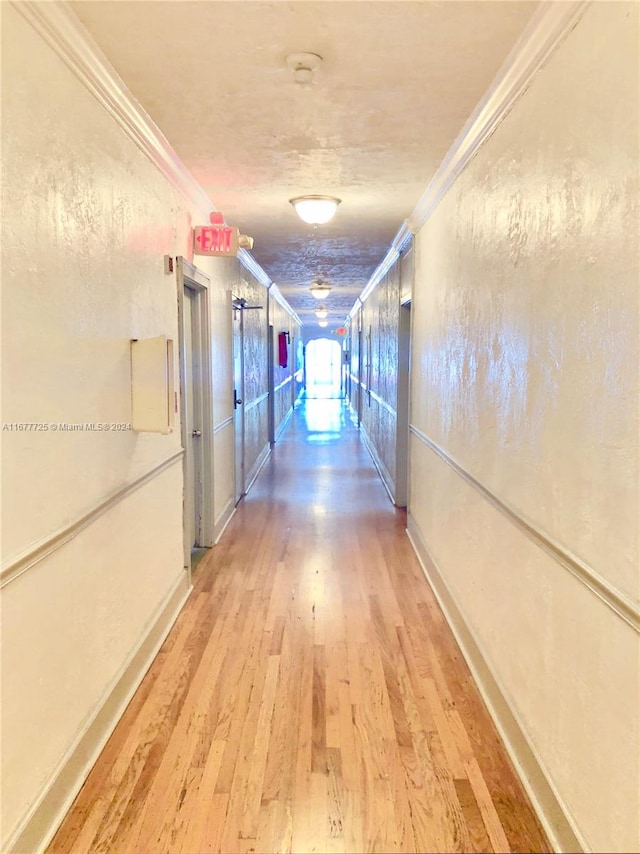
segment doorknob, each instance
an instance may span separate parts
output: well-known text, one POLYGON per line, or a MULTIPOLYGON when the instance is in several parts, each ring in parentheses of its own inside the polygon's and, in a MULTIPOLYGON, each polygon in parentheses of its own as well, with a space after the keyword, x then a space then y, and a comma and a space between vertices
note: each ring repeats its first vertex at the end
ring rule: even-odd
POLYGON ((193 429, 191 435, 194 437, 200 437, 202 436, 202 432, 199 430, 193 429))

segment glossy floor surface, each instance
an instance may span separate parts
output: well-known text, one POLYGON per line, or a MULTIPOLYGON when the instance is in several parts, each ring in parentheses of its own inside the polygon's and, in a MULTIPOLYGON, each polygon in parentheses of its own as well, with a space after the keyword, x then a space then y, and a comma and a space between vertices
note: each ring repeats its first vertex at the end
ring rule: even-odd
POLYGON ((50 847, 51 852, 422 852, 549 851, 547 844, 406 537, 404 513, 393 508, 342 401, 314 399, 300 407, 220 542, 196 567, 193 594, 50 847))

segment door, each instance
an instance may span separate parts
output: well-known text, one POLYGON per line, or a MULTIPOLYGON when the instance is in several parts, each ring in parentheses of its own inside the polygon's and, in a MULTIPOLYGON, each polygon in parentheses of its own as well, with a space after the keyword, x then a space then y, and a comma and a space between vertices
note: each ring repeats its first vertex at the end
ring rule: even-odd
POLYGON ((297 342, 294 334, 291 334, 290 340, 291 344, 290 351, 291 355, 289 367, 291 378, 290 388, 291 390, 291 407, 295 406, 297 395, 296 382, 297 360, 297 342))
POLYGON ((178 307, 179 327, 181 440, 184 451, 183 467, 184 481, 183 509, 184 551, 184 566, 191 568, 193 549, 213 546, 213 512, 212 503, 213 455, 212 390, 210 336, 208 305, 208 278, 179 255, 177 260, 178 307))
POLYGON ((243 347, 244 343, 243 312, 241 308, 235 306, 238 301, 234 300, 232 304, 233 328, 232 342, 233 350, 233 377, 235 456, 235 503, 237 504, 245 493, 245 435, 244 412, 244 380, 243 347))
POLYGON ((410 462, 409 455, 410 397, 411 347, 411 305, 413 286, 413 255, 412 246, 400 256, 400 280, 401 300, 398 330, 398 376, 397 401, 396 470, 395 504, 400 507, 407 507, 409 500, 409 472, 410 462))
POLYGON ((396 446, 396 475, 395 504, 399 507, 406 507, 408 502, 409 430, 410 412, 409 399, 410 377, 411 325, 411 302, 400 306, 398 349, 397 427, 396 446))
POLYGON ((184 388, 185 440, 185 534, 189 551, 198 544, 198 533, 201 526, 201 518, 200 495, 202 487, 202 479, 200 446, 198 440, 201 434, 198 402, 201 396, 201 374, 198 349, 198 328, 196 308, 197 304, 196 294, 186 285, 184 291, 183 359, 185 382, 184 388))
POLYGON ((203 538, 203 517, 204 474, 202 437, 203 433, 204 397, 202 356, 203 346, 199 299, 197 291, 185 284, 183 304, 183 353, 185 385, 183 390, 185 423, 184 432, 185 466, 185 530, 189 550, 207 545, 203 538))
POLYGON ((275 442, 275 359, 274 354, 275 338, 274 327, 268 324, 268 431, 269 441, 272 446, 275 442))

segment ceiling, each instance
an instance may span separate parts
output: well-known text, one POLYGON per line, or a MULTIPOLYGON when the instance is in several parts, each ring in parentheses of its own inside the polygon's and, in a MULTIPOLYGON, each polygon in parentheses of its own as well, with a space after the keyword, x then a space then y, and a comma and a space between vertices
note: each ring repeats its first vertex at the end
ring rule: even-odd
POLYGON ((537 7, 537 1, 421 0, 296 0, 292 2, 245 2, 241 0, 144 0, 71 3, 74 11, 225 219, 256 240, 252 253, 306 325, 316 323, 309 286, 316 278, 333 286, 327 302, 330 323, 341 323, 388 249, 396 232, 412 211, 456 137, 537 7), (335 195, 343 201, 331 223, 315 228, 300 222, 288 199, 306 193, 335 195), (295 51, 310 51, 324 58, 309 87, 297 85, 285 57, 295 51))

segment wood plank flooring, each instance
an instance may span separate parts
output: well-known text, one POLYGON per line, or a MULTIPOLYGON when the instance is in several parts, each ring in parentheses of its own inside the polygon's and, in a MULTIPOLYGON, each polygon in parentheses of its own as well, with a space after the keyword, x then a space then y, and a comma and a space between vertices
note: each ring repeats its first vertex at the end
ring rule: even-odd
POLYGON ((191 852, 297 852, 542 852, 549 847, 405 535, 405 514, 393 508, 362 444, 340 401, 310 400, 298 411, 248 497, 243 501, 222 540, 198 565, 194 578, 194 592, 50 846, 50 854, 89 852, 191 852))

